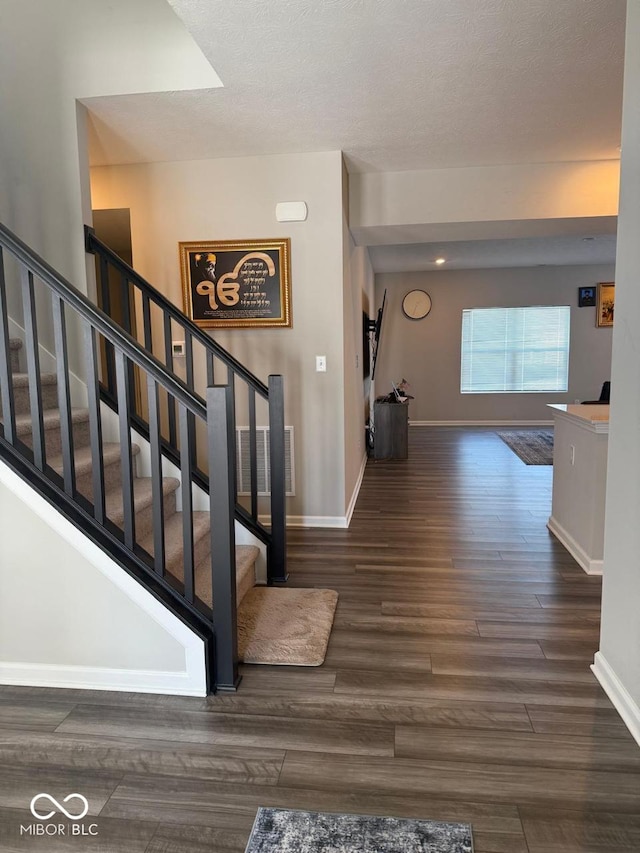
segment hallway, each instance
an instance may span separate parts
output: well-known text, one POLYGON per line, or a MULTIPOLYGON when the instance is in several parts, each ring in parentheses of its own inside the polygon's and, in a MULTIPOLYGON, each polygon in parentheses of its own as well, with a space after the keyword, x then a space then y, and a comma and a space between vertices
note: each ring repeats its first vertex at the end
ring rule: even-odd
MULTIPOLYGON (((588 668, 598 647, 600 580, 586 575, 545 529, 551 502, 551 467, 525 466, 490 429, 411 428, 408 462, 369 462, 350 530, 289 530, 290 585, 330 587, 341 594, 326 663, 320 669, 245 667, 239 693, 205 699, 0 687, 0 851, 44 849, 41 840, 18 838, 19 822, 29 822, 29 800, 40 790, 59 798, 75 790, 86 796, 100 832, 101 850, 118 851, 243 853, 258 805, 471 822, 476 853, 619 853, 640 850, 640 751, 588 668)), ((72 839, 51 839, 46 852, 80 849, 72 839)))

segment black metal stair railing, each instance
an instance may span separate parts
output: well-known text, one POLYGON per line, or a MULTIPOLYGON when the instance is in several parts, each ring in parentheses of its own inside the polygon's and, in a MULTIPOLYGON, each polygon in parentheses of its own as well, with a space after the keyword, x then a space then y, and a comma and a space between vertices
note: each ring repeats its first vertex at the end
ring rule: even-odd
MULTIPOLYGON (((118 304, 118 323, 145 348, 162 362, 166 370, 183 379, 188 389, 196 396, 204 397, 206 387, 213 385, 223 370, 225 383, 230 388, 233 417, 229 430, 234 448, 234 468, 237 460, 236 429, 240 411, 248 423, 249 475, 250 485, 248 499, 245 503, 238 496, 237 483, 234 494, 235 519, 267 545, 267 578, 269 583, 286 581, 286 497, 284 396, 282 376, 270 376, 268 387, 197 326, 167 298, 143 278, 95 235, 94 230, 85 225, 85 248, 96 257, 96 275, 99 298, 104 311, 113 317, 116 300, 118 304), (264 464, 270 483, 268 501, 259 502, 259 480, 257 443, 257 400, 264 401, 268 409, 266 416, 269 437, 264 464), (172 343, 176 336, 184 340, 184 362, 174 359, 172 343), (270 524, 264 524, 259 508, 269 517, 270 524)), ((175 401, 165 398, 161 404, 161 452, 170 459, 176 461, 182 439, 177 417, 175 401)), ((117 407, 117 380, 113 350, 107 345, 103 354, 104 365, 101 398, 113 407, 117 407)), ((203 441, 194 436, 193 419, 189 416, 187 430, 191 436, 194 481, 206 492, 209 488, 209 474, 200 466, 207 453, 203 441)), ((143 404, 133 407, 132 422, 142 435, 148 435, 149 419, 143 404)), ((130 367, 128 381, 132 397, 139 383, 130 367)))
POLYGON ((230 384, 206 387, 206 402, 159 361, 6 228, 0 224, 0 457, 198 634, 205 642, 209 689, 234 690, 238 684, 235 582, 235 471, 233 451, 233 391, 230 384), (160 402, 161 395, 175 412, 179 441, 173 456, 181 473, 179 489, 182 506, 182 578, 167 570, 160 402), (150 525, 154 545, 143 549, 136 527, 136 483, 131 435, 132 421, 131 375, 135 369, 146 390, 147 425, 150 448, 150 525), (206 595, 196 582, 192 504, 196 474, 193 448, 194 424, 199 424, 208 436, 211 563, 206 595), (29 401, 29 414, 17 412, 15 376, 11 368, 7 290, 9 281, 22 295, 29 401), (112 426, 101 405, 100 384, 102 369, 100 354, 107 346, 112 354, 112 390, 115 395, 120 485, 106 484, 104 460, 105 434, 112 426), (52 330, 57 388, 59 444, 51 445, 51 409, 44 410, 38 329, 52 330), (80 433, 70 380, 70 350, 76 354, 80 343, 88 399, 81 409, 85 421, 88 408, 88 433, 80 433), (81 483, 77 469, 77 452, 83 449, 90 453, 90 475, 81 483), (118 511, 108 499, 116 489, 118 511))

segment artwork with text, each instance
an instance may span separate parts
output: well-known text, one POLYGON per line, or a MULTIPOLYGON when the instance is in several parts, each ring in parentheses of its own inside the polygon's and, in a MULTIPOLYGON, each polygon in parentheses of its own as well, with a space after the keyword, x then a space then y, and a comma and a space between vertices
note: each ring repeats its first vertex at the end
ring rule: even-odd
POLYGON ((207 328, 271 326, 291 326, 289 240, 281 240, 193 243, 180 243, 180 256, 185 312, 197 325, 207 328))

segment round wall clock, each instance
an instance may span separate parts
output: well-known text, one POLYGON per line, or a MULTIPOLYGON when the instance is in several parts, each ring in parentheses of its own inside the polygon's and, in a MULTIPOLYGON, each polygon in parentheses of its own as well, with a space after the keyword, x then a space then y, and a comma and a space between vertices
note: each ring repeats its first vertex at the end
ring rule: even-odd
POLYGON ((402 310, 406 317, 413 320, 417 320, 422 319, 428 315, 431 310, 432 302, 429 294, 422 290, 416 289, 407 293, 403 299, 402 304, 402 310))

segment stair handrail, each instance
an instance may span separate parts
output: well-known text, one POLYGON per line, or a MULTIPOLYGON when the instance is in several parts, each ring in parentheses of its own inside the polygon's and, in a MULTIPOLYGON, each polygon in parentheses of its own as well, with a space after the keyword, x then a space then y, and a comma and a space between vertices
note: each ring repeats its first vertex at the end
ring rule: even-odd
POLYGON ((206 420, 207 414, 205 401, 165 367, 162 362, 146 350, 129 334, 118 326, 79 290, 4 225, 0 222, 0 245, 10 250, 19 261, 60 296, 67 303, 102 334, 104 338, 122 350, 134 363, 143 368, 194 414, 206 420))
POLYGON ((110 263, 144 292, 153 297, 154 301, 177 322, 186 327, 194 338, 210 351, 235 373, 254 388, 260 395, 268 400, 269 390, 267 386, 224 348, 204 332, 170 300, 129 265, 108 246, 96 236, 95 231, 92 227, 85 225, 85 246, 88 253, 95 254, 97 249, 101 255, 107 257, 110 263))
MULTIPOLYGON (((85 249, 99 261, 97 276, 106 311, 108 311, 109 287, 109 265, 119 274, 126 295, 124 299, 125 324, 132 332, 133 326, 129 303, 130 293, 139 291, 143 302, 144 347, 150 352, 153 347, 150 308, 151 302, 162 312, 164 323, 165 368, 173 372, 173 357, 170 338, 172 319, 180 327, 185 337, 186 383, 196 396, 193 351, 193 342, 197 341, 203 347, 207 364, 208 387, 214 385, 214 357, 226 366, 233 396, 234 377, 245 382, 249 391, 250 477, 250 510, 236 500, 235 518, 267 546, 267 578, 269 583, 286 581, 286 508, 284 394, 282 377, 271 375, 267 386, 219 344, 206 334, 183 312, 163 294, 147 281, 98 237, 92 227, 85 225, 85 249), (256 422, 255 393, 267 401, 269 412, 269 468, 271 480, 270 499, 271 526, 266 527, 258 513, 256 422)), ((175 451, 177 431, 174 411, 169 406, 168 413, 169 438, 162 437, 162 452, 171 458, 175 451)), ((113 369, 107 362, 107 383, 101 392, 105 401, 113 407, 113 369)), ((195 470, 195 480, 202 489, 208 491, 208 478, 203 472, 195 470)), ((139 413, 133 413, 134 421, 144 434, 147 425, 139 413)), ((235 442, 235 435, 231 434, 230 441, 235 442)))

